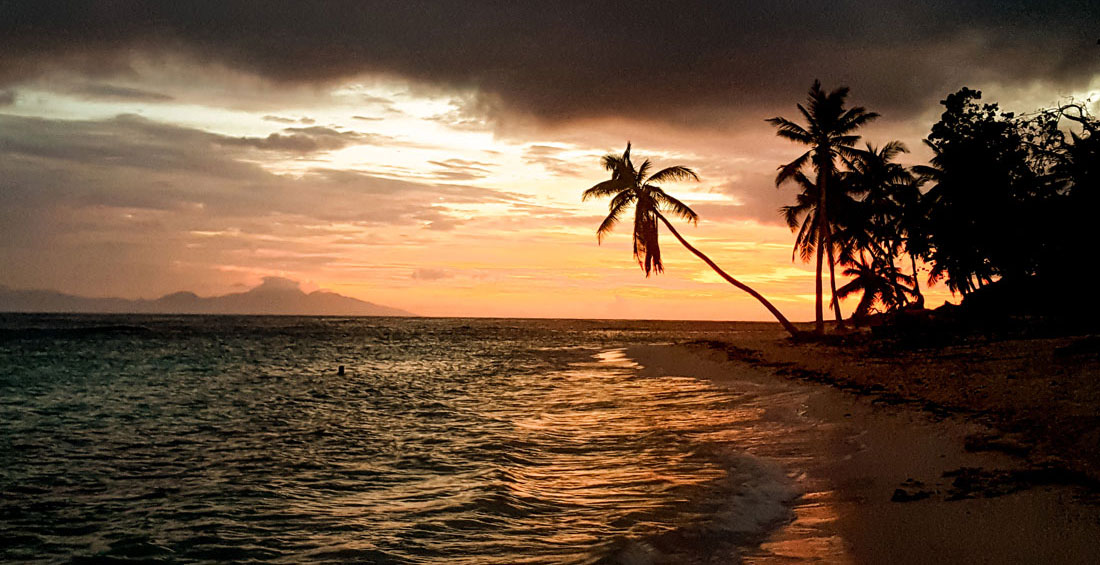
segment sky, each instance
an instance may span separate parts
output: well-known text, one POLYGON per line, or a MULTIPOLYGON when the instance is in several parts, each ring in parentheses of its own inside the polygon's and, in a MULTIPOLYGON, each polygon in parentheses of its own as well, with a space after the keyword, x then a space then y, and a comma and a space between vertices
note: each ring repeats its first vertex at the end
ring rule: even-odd
MULTIPOLYGON (((729 272, 767 296, 793 320, 813 317, 813 265, 792 260, 793 237, 777 210, 794 198, 794 188, 775 188, 775 169, 803 151, 774 135, 769 116, 795 117, 812 81, 851 88, 850 102, 883 115, 861 133, 876 146, 897 138, 913 150, 907 164, 928 158, 920 143, 940 113, 938 101, 966 85, 1007 109, 1023 113, 1073 98, 1100 111, 1100 3, 1072 1, 776 2, 232 2, 35 2, 0 1, 0 285, 94 296, 150 298, 185 289, 208 296, 244 290, 271 276, 430 316, 477 316, 765 320, 771 316, 755 300, 730 286, 664 234, 665 273, 647 278, 630 255, 630 230, 621 228, 599 245, 594 231, 607 211, 607 202, 580 202, 581 191, 607 178, 598 158, 633 143, 633 156, 695 168, 702 181, 664 186, 700 213, 699 225, 683 225, 682 234, 729 272)), ((952 298, 936 287, 929 304, 952 298)))

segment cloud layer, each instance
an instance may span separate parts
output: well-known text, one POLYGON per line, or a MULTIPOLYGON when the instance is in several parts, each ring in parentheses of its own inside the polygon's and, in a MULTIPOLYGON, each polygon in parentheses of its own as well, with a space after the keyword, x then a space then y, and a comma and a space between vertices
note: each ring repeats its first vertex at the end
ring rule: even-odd
MULTIPOLYGON (((186 54, 196 61, 220 64, 283 83, 323 83, 367 73, 393 74, 441 87, 476 90, 480 110, 529 114, 546 121, 605 116, 705 121, 800 94, 812 78, 851 84, 873 108, 903 115, 977 77, 992 81, 1043 81, 1068 88, 1085 83, 1100 70, 1096 22, 1100 20, 1100 4, 1091 2, 944 0, 916 3, 778 1, 610 2, 426 2, 416 1, 276 3, 255 1, 183 2, 121 0, 89 3, 6 1, 0 24, 0 81, 12 84, 60 67, 95 76, 125 75, 134 53, 154 56, 186 54)), ((153 96, 157 94, 114 90, 112 96, 153 96)))
POLYGON ((372 244, 371 230, 445 230, 462 222, 451 207, 519 202, 518 195, 489 189, 455 184, 418 183, 379 177, 364 172, 311 167, 292 175, 276 174, 260 165, 263 159, 289 152, 295 157, 341 145, 345 137, 361 141, 367 136, 319 128, 291 128, 283 138, 236 138, 126 115, 104 120, 60 120, 0 115, 0 260, 9 267, 5 281, 16 286, 60 286, 73 277, 82 278, 81 288, 98 288, 105 293, 133 293, 135 286, 162 288, 174 272, 197 271, 189 275, 201 278, 203 269, 220 268, 254 269, 258 272, 309 271, 340 261, 348 245, 372 244))

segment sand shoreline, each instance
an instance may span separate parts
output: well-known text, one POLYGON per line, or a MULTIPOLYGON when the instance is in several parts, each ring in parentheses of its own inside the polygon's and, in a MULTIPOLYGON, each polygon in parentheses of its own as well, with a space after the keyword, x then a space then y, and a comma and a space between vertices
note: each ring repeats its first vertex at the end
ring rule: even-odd
POLYGON ((968 449, 1004 452, 1026 458, 1032 467, 1046 469, 1052 480, 1100 485, 1100 336, 1013 339, 996 341, 973 338, 934 348, 906 348, 893 343, 869 341, 842 345, 791 342, 782 331, 745 332, 730 340, 697 343, 724 352, 729 359, 745 362, 788 378, 828 385, 870 398, 875 403, 903 406, 924 412, 937 419, 957 415, 990 427, 984 435, 967 438, 968 449))
MULTIPOLYGON (((1003 437, 985 413, 970 413, 929 399, 927 409, 914 400, 881 399, 891 390, 875 391, 873 395, 840 381, 847 390, 810 383, 800 370, 810 372, 816 380, 830 380, 822 366, 851 361, 828 351, 831 346, 792 344, 768 332, 747 332, 726 342, 634 347, 626 352, 651 376, 687 376, 711 380, 716 386, 744 392, 752 408, 778 413, 775 424, 789 427, 782 446, 755 445, 750 453, 777 461, 802 483, 805 492, 792 508, 796 519, 773 533, 759 548, 742 556, 746 562, 770 564, 809 561, 836 563, 922 563, 1093 562, 1100 534, 1100 507, 1088 500, 1091 492, 1078 486, 1059 484, 1035 474, 1034 449, 1016 450, 1009 441, 995 450, 975 449, 974 437, 1003 437)), ((878 371, 875 363, 864 362, 863 370, 878 371)))

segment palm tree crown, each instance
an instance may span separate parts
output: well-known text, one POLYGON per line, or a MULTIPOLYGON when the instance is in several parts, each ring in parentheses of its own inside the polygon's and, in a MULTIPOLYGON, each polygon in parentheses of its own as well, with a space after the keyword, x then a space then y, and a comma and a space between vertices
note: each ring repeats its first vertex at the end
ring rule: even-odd
POLYGON ((860 301, 853 314, 853 319, 865 318, 872 312, 876 304, 880 304, 886 311, 896 310, 909 302, 908 296, 916 293, 906 285, 913 284, 913 277, 904 274, 896 267, 884 261, 876 259, 869 262, 865 259, 861 259, 844 270, 844 275, 854 278, 837 290, 837 297, 842 299, 858 291, 862 293, 860 301))
POLYGON ((854 131, 878 117, 878 113, 866 111, 864 107, 843 108, 849 91, 848 87, 841 87, 829 93, 822 91, 820 82, 815 80, 809 94, 808 106, 797 104, 797 108, 806 120, 806 127, 781 117, 766 120, 777 128, 777 136, 811 147, 805 153, 791 162, 781 167, 776 179, 777 187, 792 178, 809 163, 819 172, 832 173, 838 158, 856 158, 860 151, 853 146, 860 138, 854 131))
POLYGON ((597 184, 583 193, 582 200, 610 196, 609 213, 597 230, 598 239, 600 243, 627 212, 632 204, 635 208, 633 238, 633 255, 648 277, 651 272, 662 273, 663 267, 658 238, 658 213, 664 211, 696 223, 699 217, 689 206, 669 195, 656 183, 671 181, 699 180, 697 174, 689 168, 682 166, 667 167, 650 175, 651 161, 646 159, 636 168, 632 162, 630 154, 631 146, 629 142, 623 155, 607 154, 602 159, 603 166, 613 174, 611 179, 597 184))
POLYGON ((836 297, 834 263, 830 225, 833 218, 827 207, 827 195, 830 191, 838 160, 856 158, 861 152, 852 146, 861 138, 852 132, 879 116, 860 107, 844 109, 848 88, 842 87, 828 93, 822 90, 820 82, 815 80, 810 90, 807 105, 797 104, 797 108, 807 122, 803 126, 780 116, 766 120, 776 127, 778 136, 809 147, 802 155, 780 168, 776 178, 777 187, 792 181, 802 188, 804 194, 794 208, 783 209, 789 225, 796 230, 798 215, 805 214, 807 218, 796 242, 796 249, 801 248, 805 259, 816 249, 817 261, 815 286, 816 333, 824 333, 822 287, 822 274, 823 256, 827 255, 833 292, 833 305, 838 325, 842 318, 836 297), (816 171, 816 182, 811 183, 803 171, 808 164, 816 171), (816 199, 808 189, 810 187, 816 188, 816 199))

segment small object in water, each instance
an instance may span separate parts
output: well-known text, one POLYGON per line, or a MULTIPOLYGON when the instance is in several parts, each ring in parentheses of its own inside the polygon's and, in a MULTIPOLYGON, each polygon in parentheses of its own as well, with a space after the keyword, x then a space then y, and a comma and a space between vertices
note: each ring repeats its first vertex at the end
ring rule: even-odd
POLYGON ((337 376, 344 376, 345 374, 345 369, 344 365, 340 365, 338 368, 337 376))

